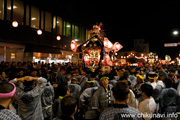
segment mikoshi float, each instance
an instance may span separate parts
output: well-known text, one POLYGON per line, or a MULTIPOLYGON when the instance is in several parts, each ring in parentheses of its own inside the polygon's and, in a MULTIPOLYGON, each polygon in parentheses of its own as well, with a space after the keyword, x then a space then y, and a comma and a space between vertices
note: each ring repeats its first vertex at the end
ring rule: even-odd
POLYGON ((113 61, 114 62, 116 52, 117 52, 124 47, 118 42, 115 42, 114 44, 106 37, 104 37, 104 32, 103 27, 102 25, 98 26, 99 25, 94 25, 92 30, 90 32, 91 34, 91 38, 87 40, 83 43, 80 45, 78 47, 76 43, 73 39, 71 42, 71 50, 74 52, 78 51, 79 53, 80 51, 80 56, 82 56, 82 60, 84 65, 84 67, 88 68, 90 71, 94 72, 99 68, 109 68, 107 67, 112 66, 114 65, 113 61))

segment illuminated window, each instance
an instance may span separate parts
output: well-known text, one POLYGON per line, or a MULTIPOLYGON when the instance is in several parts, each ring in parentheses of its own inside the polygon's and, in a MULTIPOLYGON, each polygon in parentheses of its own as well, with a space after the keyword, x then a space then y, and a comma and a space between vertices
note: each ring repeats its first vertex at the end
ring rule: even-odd
POLYGON ((21 24, 23 24, 23 20, 24 10, 23 2, 21 2, 18 0, 14 0, 13 3, 13 7, 16 6, 14 10, 13 8, 13 20, 16 20, 18 23, 19 24, 23 25, 21 24))
POLYGON ((63 35, 66 35, 66 21, 64 21, 63 24, 63 35))
POLYGON ((86 39, 86 31, 84 27, 81 27, 80 32, 80 40, 85 41, 86 39))
POLYGON ((53 32, 56 33, 56 27, 57 23, 56 20, 56 16, 54 16, 53 19, 53 32))
POLYGON ((75 26, 75 39, 78 39, 79 37, 79 27, 77 26, 75 26))
POLYGON ((64 20, 63 31, 63 35, 67 36, 71 36, 71 24, 69 22, 65 21, 64 20))
POLYGON ((62 35, 62 18, 57 16, 54 16, 53 19, 53 32, 57 34, 62 35))
POLYGON ((3 15, 4 12, 4 0, 0 0, 0 19, 4 19, 3 18, 4 13, 3 15))
POLYGON ((72 37, 75 38, 75 25, 73 23, 72 28, 72 37))
MULTIPOLYGON (((7 20, 11 21, 11 0, 7 0, 7 20)), ((13 8, 16 9, 16 7, 13 8)))
POLYGON ((45 25, 44 20, 44 11, 41 11, 41 29, 45 30, 45 26, 44 23, 45 25))
POLYGON ((61 17, 57 17, 57 34, 63 35, 62 34, 62 18, 61 17))
POLYGON ((66 24, 66 36, 71 36, 71 25, 68 21, 66 24))
POLYGON ((72 37, 75 39, 79 39, 79 27, 76 25, 72 25, 72 37))
POLYGON ((38 29, 39 29, 39 19, 40 15, 39 14, 39 9, 37 9, 37 8, 32 6, 31 9, 31 27, 38 29))
POLYGON ((45 30, 49 32, 51 32, 52 24, 52 17, 51 13, 47 12, 45 12, 45 30))

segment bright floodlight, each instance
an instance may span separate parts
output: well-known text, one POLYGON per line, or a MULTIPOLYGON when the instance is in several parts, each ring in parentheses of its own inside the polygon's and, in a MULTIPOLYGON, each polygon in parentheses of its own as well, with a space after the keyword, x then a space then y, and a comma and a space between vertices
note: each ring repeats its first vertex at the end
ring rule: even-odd
POLYGON ((178 35, 178 31, 173 31, 173 35, 178 35))

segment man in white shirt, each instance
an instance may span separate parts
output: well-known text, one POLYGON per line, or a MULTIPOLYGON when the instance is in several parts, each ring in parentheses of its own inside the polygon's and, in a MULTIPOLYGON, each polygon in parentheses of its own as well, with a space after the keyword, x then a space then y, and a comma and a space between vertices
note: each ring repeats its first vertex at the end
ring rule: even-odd
POLYGON ((156 109, 156 104, 154 98, 152 96, 153 92, 153 88, 152 85, 148 84, 144 83, 146 84, 141 85, 141 93, 144 98, 145 98, 141 103, 140 101, 139 108, 139 112, 144 116, 142 117, 146 120, 150 120, 152 116, 156 109))

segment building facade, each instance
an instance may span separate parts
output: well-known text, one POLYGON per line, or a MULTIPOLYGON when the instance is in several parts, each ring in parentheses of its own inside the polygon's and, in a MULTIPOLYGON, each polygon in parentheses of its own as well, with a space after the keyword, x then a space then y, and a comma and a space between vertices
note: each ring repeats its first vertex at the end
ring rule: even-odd
POLYGON ((70 45, 72 38, 79 44, 88 39, 89 34, 88 30, 86 26, 81 25, 81 23, 73 22, 73 19, 65 19, 60 16, 39 7, 33 5, 32 3, 25 0, 0 0, 0 61, 14 62, 33 61, 56 62, 71 61, 74 56, 78 56, 77 53, 71 52, 70 45), (18 22, 18 27, 13 27, 12 24, 13 20, 18 22), (42 30, 42 35, 38 35, 37 32, 38 29, 42 30), (60 36, 61 40, 56 40, 58 35, 60 36))

